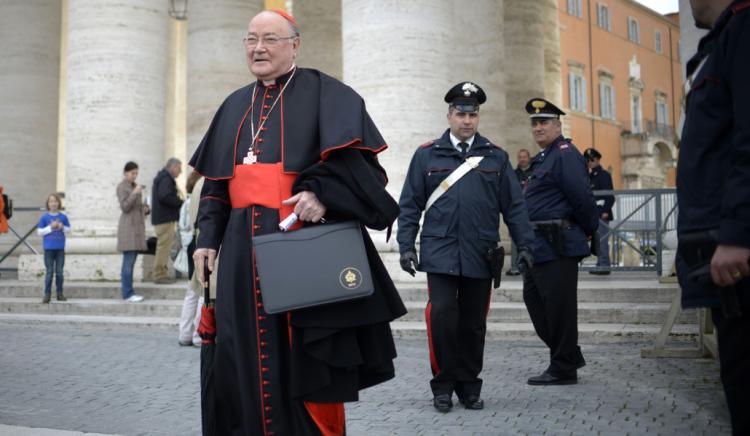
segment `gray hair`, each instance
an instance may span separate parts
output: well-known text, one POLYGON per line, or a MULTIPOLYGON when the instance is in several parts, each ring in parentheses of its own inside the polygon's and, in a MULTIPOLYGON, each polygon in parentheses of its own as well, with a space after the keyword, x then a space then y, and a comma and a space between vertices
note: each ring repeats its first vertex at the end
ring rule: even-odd
POLYGON ((175 164, 180 165, 183 163, 177 158, 175 157, 170 157, 167 161, 165 167, 168 168, 175 164))

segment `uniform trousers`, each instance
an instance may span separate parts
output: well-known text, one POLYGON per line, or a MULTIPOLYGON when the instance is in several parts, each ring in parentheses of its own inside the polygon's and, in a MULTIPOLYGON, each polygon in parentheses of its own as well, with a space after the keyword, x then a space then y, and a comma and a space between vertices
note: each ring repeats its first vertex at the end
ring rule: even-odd
POLYGON ((547 370, 554 377, 571 378, 576 376, 576 370, 586 364, 578 344, 577 309, 578 258, 564 257, 554 260, 536 264, 524 279, 523 297, 536 332, 550 350, 550 364, 547 370))
POLYGON ((736 318, 725 318, 721 308, 712 308, 712 317, 717 330, 721 378, 727 401, 734 435, 750 435, 750 390, 750 279, 746 279, 740 283, 738 295, 743 316, 736 318))
POLYGON ((460 400, 481 393, 482 380, 478 376, 482 369, 487 319, 491 292, 491 279, 481 279, 434 273, 427 273, 429 299, 426 312, 431 368, 433 375, 430 385, 434 395, 451 394, 455 391, 460 400))

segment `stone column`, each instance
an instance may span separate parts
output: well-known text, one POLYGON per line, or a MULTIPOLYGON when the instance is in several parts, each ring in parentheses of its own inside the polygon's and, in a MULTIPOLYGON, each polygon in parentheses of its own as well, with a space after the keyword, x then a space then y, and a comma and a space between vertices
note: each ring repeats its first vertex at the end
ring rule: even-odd
POLYGON ((556 105, 563 105, 562 86, 561 53, 560 43, 559 22, 557 0, 545 0, 541 6, 541 15, 543 30, 544 57, 545 71, 544 98, 552 102, 556 105))
POLYGON ((339 79, 343 79, 342 51, 341 0, 294 0, 293 5, 293 13, 302 30, 302 43, 299 57, 296 62, 300 67, 315 68, 339 79))
MULTIPOLYGON (((0 183, 18 207, 42 206, 48 193, 56 191, 58 118, 58 86, 59 82, 61 6, 59 2, 43 0, 4 0, 0 17, 0 91, 0 183)), ((38 214, 17 212, 9 223, 19 232, 26 232, 38 219, 38 214)), ((5 234, 0 240, 12 244, 16 239, 5 234)))
POLYGON ((250 19, 262 9, 262 2, 258 0, 191 0, 189 4, 188 19, 187 114, 187 155, 189 159, 205 133, 215 112, 224 99, 234 90, 243 86, 254 80, 247 67, 242 40, 246 33, 250 19))
POLYGON ((438 137, 447 126, 446 119, 447 106, 443 102, 443 96, 453 83, 450 79, 456 75, 453 71, 456 50, 465 48, 456 43, 453 23, 454 2, 447 0, 427 0, 411 1, 385 0, 377 2, 366 0, 342 0, 343 64, 344 80, 364 97, 372 117, 389 145, 389 149, 380 155, 380 162, 386 169, 390 178, 389 191, 398 198, 409 162, 417 147, 428 140, 438 137))
MULTIPOLYGON (((506 143, 505 121, 506 96, 505 65, 505 40, 503 28, 503 0, 478 0, 470 2, 470 8, 464 2, 455 2, 454 7, 454 35, 455 41, 450 54, 450 63, 455 67, 451 69, 450 79, 444 86, 443 94, 453 85, 462 81, 473 81, 480 85, 487 95, 487 102, 481 106, 479 132, 497 144, 502 146, 506 143)), ((447 105, 443 105, 442 113, 447 113, 447 105)))
POLYGON ((517 151, 522 148, 527 148, 534 154, 535 147, 531 136, 528 117, 524 109, 525 104, 531 97, 545 96, 545 48, 543 42, 545 29, 543 25, 543 14, 547 9, 546 2, 521 0, 504 0, 504 32, 506 47, 506 66, 505 75, 507 84, 505 130, 507 150, 514 162, 517 151))

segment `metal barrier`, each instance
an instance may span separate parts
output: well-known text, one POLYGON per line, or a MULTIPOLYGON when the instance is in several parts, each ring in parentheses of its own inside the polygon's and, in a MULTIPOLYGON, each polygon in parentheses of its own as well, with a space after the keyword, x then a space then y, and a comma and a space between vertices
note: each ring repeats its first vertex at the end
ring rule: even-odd
MULTIPOLYGON (((9 250, 0 257, 0 264, 14 252, 19 246, 24 245, 34 254, 40 254, 37 250, 26 241, 29 236, 36 230, 37 226, 35 223, 24 235, 19 234, 12 226, 9 220, 9 229, 18 240, 9 250)), ((15 214, 19 212, 43 212, 47 210, 43 207, 13 207, 13 213, 15 214)), ((17 271, 17 268, 6 268, 0 267, 0 271, 17 271)))
POLYGON ((599 236, 609 238, 611 267, 603 267, 582 265, 581 270, 598 271, 654 271, 661 277, 663 269, 663 238, 666 232, 676 229, 677 214, 678 210, 677 206, 676 189, 618 190, 594 190, 594 196, 615 195, 615 202, 613 209, 614 220, 608 224, 609 231, 599 236), (639 256, 635 265, 626 265, 625 253, 629 249, 639 256))

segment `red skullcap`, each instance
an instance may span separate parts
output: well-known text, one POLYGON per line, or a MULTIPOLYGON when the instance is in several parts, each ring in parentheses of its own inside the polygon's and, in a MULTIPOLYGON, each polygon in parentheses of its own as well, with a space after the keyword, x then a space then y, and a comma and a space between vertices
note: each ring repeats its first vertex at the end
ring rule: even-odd
POLYGON ((273 12, 279 15, 291 23, 297 28, 299 29, 300 27, 296 21, 293 16, 284 11, 280 9, 272 9, 271 12, 273 12))

